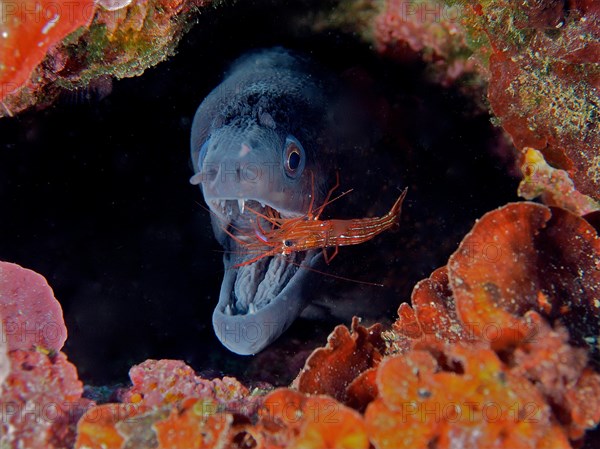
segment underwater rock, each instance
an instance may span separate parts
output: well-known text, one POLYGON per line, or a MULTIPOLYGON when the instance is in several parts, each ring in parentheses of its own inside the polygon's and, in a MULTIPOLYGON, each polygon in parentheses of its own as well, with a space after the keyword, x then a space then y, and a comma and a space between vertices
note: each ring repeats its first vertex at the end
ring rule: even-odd
POLYGON ((547 205, 560 207, 581 216, 600 210, 600 202, 594 200, 588 196, 578 192, 568 174, 565 170, 556 169, 550 166, 545 160, 542 153, 532 148, 524 148, 523 164, 521 168, 524 177, 519 186, 518 193, 521 197, 530 200, 539 197, 547 205))
MULTIPOLYGON (((33 105, 40 107, 48 105, 65 89, 85 88, 98 79, 133 77, 141 74, 145 70, 172 55, 180 38, 193 24, 192 16, 196 10, 210 2, 203 0, 134 0, 130 3, 118 1, 104 1, 98 6, 90 0, 75 3, 67 1, 53 2, 22 0, 4 27, 14 44, 0 48, 0 60, 5 61, 3 50, 8 53, 30 51, 35 55, 24 64, 12 59, 7 59, 6 69, 0 71, 0 117, 13 115, 33 105), (49 16, 47 21, 21 20, 21 16, 30 17, 29 12, 37 4, 42 4, 42 16, 56 10, 58 19, 49 16), (37 42, 43 34, 45 45, 38 47, 37 42), (60 15, 63 10, 70 13, 60 15)), ((0 25, 0 32, 5 30, 0 25)))
MULTIPOLYGON (((578 191, 600 202, 600 129, 598 118, 600 83, 600 10, 596 2, 580 1, 513 2, 508 0, 449 2, 434 0, 367 2, 363 0, 344 2, 326 17, 333 26, 354 31, 386 57, 398 61, 417 60, 425 62, 433 80, 443 85, 455 84, 479 103, 487 83, 487 103, 481 106, 492 111, 496 122, 508 133, 519 152, 528 147, 540 151, 551 166, 566 171, 578 191)), ((317 25, 322 29, 325 19, 321 19, 317 25)))
POLYGON ((83 386, 79 380, 75 366, 71 364, 63 353, 50 354, 44 351, 26 351, 17 349, 10 352, 11 372, 0 389, 0 406, 3 418, 0 424, 0 446, 10 448, 26 447, 33 449, 48 449, 70 447, 73 443, 75 436, 75 424, 92 402, 82 398, 83 386))
POLYGON ((57 351, 62 348, 67 337, 67 331, 64 321, 61 305, 55 298, 52 290, 44 277, 35 272, 7 262, 0 262, 0 315, 2 319, 1 326, 5 337, 8 351, 19 349, 28 350, 35 347, 41 347, 48 350, 57 351))
POLYGON ((568 344, 569 335, 565 327, 559 324, 553 330, 537 312, 528 312, 525 317, 532 322, 536 332, 531 338, 522 342, 512 353, 505 354, 513 373, 522 375, 535 385, 544 396, 548 403, 552 404, 570 439, 575 440, 582 438, 586 430, 595 426, 600 420, 600 375, 586 366, 588 362, 586 349, 573 347, 568 344))
POLYGON ((564 11, 560 8, 524 7, 519 3, 499 0, 479 5, 480 15, 464 16, 472 33, 486 36, 493 51, 489 61, 491 76, 487 93, 492 110, 519 150, 530 146, 542 152, 546 161, 553 166, 567 171, 578 191, 600 201, 600 129, 597 118, 600 78, 600 18, 586 7, 578 9, 577 4, 564 11), (520 17, 516 24, 515 17, 520 17))
MULTIPOLYGON (((79 422, 76 449, 118 449, 122 448, 151 449, 211 448, 243 448, 247 447, 262 448, 369 448, 369 442, 362 417, 359 413, 341 404, 331 397, 320 395, 307 395, 285 388, 281 388, 261 397, 260 406, 252 408, 225 406, 210 398, 189 397, 161 405, 152 409, 144 404, 106 404, 89 409, 79 422)), ((247 393, 246 400, 257 401, 247 393)))
POLYGON ((182 361, 170 360, 148 360, 130 369, 130 376, 134 385, 122 394, 123 403, 110 403, 90 408, 78 423, 75 449, 94 448, 125 448, 148 449, 220 447, 231 447, 224 442, 230 435, 229 431, 235 416, 245 417, 255 415, 262 398, 253 394, 235 379, 228 378, 208 380, 195 375, 194 371, 182 361))
POLYGON ((66 0, 17 0, 13 2, 2 3, 2 13, 0 23, 0 79, 0 102, 3 106, 0 116, 17 112, 12 108, 12 102, 8 99, 1 103, 9 95, 18 95, 17 91, 30 77, 34 69, 41 63, 49 49, 81 26, 85 26, 91 21, 94 10, 94 0, 85 0, 78 2, 74 2, 66 0))
MULTIPOLYGON (((511 434, 533 447, 553 447, 552 438, 558 438, 558 446, 570 447, 568 442, 579 440, 600 422, 600 374, 590 367, 588 356, 597 357, 600 308, 600 240, 594 228, 585 220, 565 210, 531 203, 512 203, 486 214, 477 223, 450 258, 448 265, 433 272, 430 278, 419 282, 413 291, 412 307, 402 303, 392 333, 384 332, 390 354, 398 354, 402 363, 414 363, 420 372, 414 385, 405 379, 410 367, 396 367, 398 380, 383 381, 386 358, 377 369, 377 399, 368 406, 366 413, 369 435, 378 430, 388 440, 377 447, 390 447, 403 443, 387 433, 396 425, 407 425, 389 402, 390 396, 401 393, 405 404, 420 404, 408 414, 414 416, 407 445, 427 445, 434 438, 440 447, 445 447, 444 433, 435 433, 427 423, 427 409, 439 412, 446 406, 438 401, 429 405, 430 388, 441 384, 434 374, 449 371, 453 382, 444 388, 451 404, 451 389, 460 384, 466 400, 472 390, 454 377, 468 373, 464 361, 457 366, 453 359, 453 351, 465 351, 470 364, 483 355, 481 366, 489 365, 496 374, 515 381, 519 389, 499 392, 500 385, 484 387, 499 394, 494 404, 503 404, 504 397, 525 394, 525 404, 534 403, 537 410, 546 410, 543 416, 534 418, 545 431, 540 434, 523 423, 511 434)), ((473 427, 465 423, 464 428, 452 430, 453 438, 478 438, 493 430, 473 427)), ((492 446, 500 442, 472 440, 475 446, 492 446)), ((437 429, 445 433, 446 426, 437 429)))
POLYGON ((479 113, 488 109, 484 99, 489 75, 487 60, 488 56, 473 47, 476 41, 463 22, 465 7, 461 2, 446 2, 442 0, 419 0, 413 1, 389 0, 378 2, 361 0, 339 2, 336 6, 317 15, 313 26, 318 31, 329 28, 340 29, 359 36, 379 53, 385 57, 403 64, 425 62, 425 75, 432 81, 446 87, 454 86, 472 98, 474 103, 474 112, 479 113))

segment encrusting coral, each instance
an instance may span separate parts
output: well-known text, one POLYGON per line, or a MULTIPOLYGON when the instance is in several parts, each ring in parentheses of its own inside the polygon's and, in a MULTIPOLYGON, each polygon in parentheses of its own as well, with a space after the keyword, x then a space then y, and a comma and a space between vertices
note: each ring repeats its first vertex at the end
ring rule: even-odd
POLYGON ((3 440, 13 445, 16 435, 31 442, 31 447, 58 447, 57 441, 74 442, 74 448, 279 448, 290 447, 317 448, 414 448, 487 447, 566 448, 585 440, 587 431, 600 423, 600 376, 589 360, 598 357, 600 270, 600 239, 587 220, 563 209, 526 202, 509 204, 482 216, 447 263, 415 286, 410 304, 400 304, 397 321, 387 331, 379 324, 366 328, 355 318, 350 329, 338 325, 325 346, 314 351, 289 389, 249 390, 233 378, 203 379, 183 362, 174 360, 148 360, 130 369, 131 387, 121 392, 119 403, 97 405, 83 398, 75 367, 60 353, 9 348, 10 372, 3 386, 2 405, 66 401, 77 406, 79 421, 75 432, 72 419, 61 408, 58 420, 27 423, 25 427, 15 418, 11 430, 3 428, 3 440))
MULTIPOLYGON (((350 328, 336 326, 325 345, 312 354, 290 387, 270 391, 249 389, 233 378, 203 379, 181 360, 148 360, 130 369, 131 387, 121 392, 118 403, 98 404, 82 397, 83 387, 75 368, 61 351, 67 335, 60 306, 42 276, 12 264, 0 262, 0 316, 2 320, 0 355, 0 405, 5 418, 0 425, 0 446, 103 448, 324 448, 570 447, 583 444, 600 421, 600 375, 596 368, 600 350, 600 239, 592 224, 600 199, 600 132, 598 117, 600 7, 589 1, 550 2, 466 1, 450 5, 433 0, 410 3, 380 1, 380 9, 363 0, 345 3, 336 13, 363 11, 358 25, 384 55, 393 58, 420 57, 429 64, 435 79, 443 84, 464 83, 475 91, 486 83, 490 108, 517 148, 524 175, 519 192, 529 200, 539 196, 546 205, 529 202, 510 203, 481 217, 446 264, 414 287, 410 302, 399 305, 397 321, 387 330, 380 323, 366 328, 355 318, 350 328), (446 14, 445 20, 429 20, 427 10, 446 14)), ((60 85, 77 86, 106 73, 124 76, 138 73, 171 52, 194 4, 189 2, 158 0, 107 3, 87 28, 65 36, 92 19, 82 14, 71 23, 45 21, 21 45, 28 45, 43 33, 43 45, 22 54, 1 55, 0 80, 12 89, 0 93, 5 116, 55 93, 60 85), (161 45, 142 45, 150 32, 161 45)))

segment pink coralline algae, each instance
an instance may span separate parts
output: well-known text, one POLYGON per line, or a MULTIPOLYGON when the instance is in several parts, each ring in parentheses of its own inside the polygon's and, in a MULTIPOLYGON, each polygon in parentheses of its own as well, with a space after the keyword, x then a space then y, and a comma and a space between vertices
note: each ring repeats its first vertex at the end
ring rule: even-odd
POLYGON ((230 407, 238 409, 247 407, 249 412, 255 405, 252 400, 248 400, 248 390, 234 378, 226 377, 219 379, 207 380, 196 375, 193 369, 180 360, 148 360, 131 368, 129 373, 133 386, 121 395, 123 401, 137 404, 151 408, 174 403, 183 399, 192 397, 212 400, 224 407, 230 407))
POLYGON ((253 394, 234 378, 227 377, 209 380, 197 376, 192 369, 182 361, 172 360, 148 360, 131 368, 130 375, 133 386, 125 391, 121 396, 122 403, 105 404, 89 408, 78 424, 76 448, 115 448, 140 447, 162 449, 232 447, 231 439, 235 436, 234 424, 246 424, 248 417, 255 415, 263 398, 253 394))
POLYGON ((392 58, 402 60, 413 58, 417 55, 429 64, 432 72, 437 80, 446 86, 467 74, 476 74, 478 70, 482 71, 482 67, 478 65, 478 60, 470 57, 471 53, 467 45, 467 36, 460 20, 461 8, 457 6, 449 6, 439 1, 434 0, 426 1, 417 1, 389 0, 384 3, 379 13, 373 20, 373 38, 379 52, 392 58))
POLYGON ((67 336, 60 306, 47 282, 41 275, 11 263, 0 262, 0 315, 2 319, 1 332, 3 339, 0 357, 0 382, 0 407, 2 418, 0 425, 0 446, 10 448, 62 448, 74 442, 75 424, 91 402, 82 398, 83 386, 79 380, 75 366, 70 363, 62 352, 58 352, 62 347, 67 336))
POLYGON ((57 351, 62 348, 67 337, 67 332, 60 304, 55 298, 52 290, 43 276, 12 263, 0 262, 0 314, 3 332, 7 340, 8 350, 22 349, 28 350, 37 346, 50 350, 57 351))
POLYGON ((18 349, 9 352, 11 372, 0 388, 1 395, 0 404, 3 419, 0 425, 0 446, 10 448, 50 449, 67 447, 74 442, 76 422, 91 402, 81 398, 84 385, 79 381, 75 366, 71 364, 63 353, 53 355, 39 351, 26 351, 18 349))
MULTIPOLYGON (((8 357, 8 351, 6 339, 3 329, 0 329, 0 385, 2 384, 10 372, 10 360, 8 357)), ((1 315, 0 317, 0 323, 1 321, 1 315)))

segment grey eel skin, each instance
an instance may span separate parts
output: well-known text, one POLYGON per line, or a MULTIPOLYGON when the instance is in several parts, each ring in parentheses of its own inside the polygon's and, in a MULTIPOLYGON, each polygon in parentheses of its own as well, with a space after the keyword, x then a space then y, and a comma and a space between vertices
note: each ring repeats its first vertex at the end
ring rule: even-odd
MULTIPOLYGON (((228 235, 224 229, 243 239, 259 239, 261 234, 256 225, 256 216, 249 208, 259 212, 269 205, 284 217, 297 217, 307 213, 314 190, 314 206, 321 205, 332 182, 335 171, 335 155, 340 153, 340 126, 335 121, 336 83, 306 58, 282 48, 275 48, 252 52, 238 59, 220 84, 201 103, 194 117, 191 136, 191 153, 195 174, 189 182, 200 185, 207 205, 210 209, 213 231, 225 251, 223 259, 225 271, 218 303, 213 314, 213 324, 217 337, 229 350, 242 355, 256 354, 280 336, 298 316, 309 300, 315 273, 308 269, 320 263, 320 250, 297 253, 287 258, 281 255, 264 258, 247 265, 237 266, 257 255, 243 252, 243 245, 228 235)), ((268 224, 263 220, 263 230, 268 224)))

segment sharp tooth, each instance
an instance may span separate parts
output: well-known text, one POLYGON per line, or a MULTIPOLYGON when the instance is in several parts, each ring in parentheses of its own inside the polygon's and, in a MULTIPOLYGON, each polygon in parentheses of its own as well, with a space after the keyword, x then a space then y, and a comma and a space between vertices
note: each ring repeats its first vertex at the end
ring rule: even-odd
POLYGON ((225 314, 230 316, 233 315, 231 307, 229 304, 227 304, 224 310, 224 312, 225 314))
POLYGON ((260 203, 262 208, 265 208, 265 203, 262 202, 260 203))
POLYGON ((248 307, 248 313, 251 314, 256 314, 257 310, 255 305, 254 303, 250 303, 248 307))
POLYGON ((245 200, 243 199, 238 199, 238 206, 241 214, 245 213, 244 212, 245 204, 245 200))

